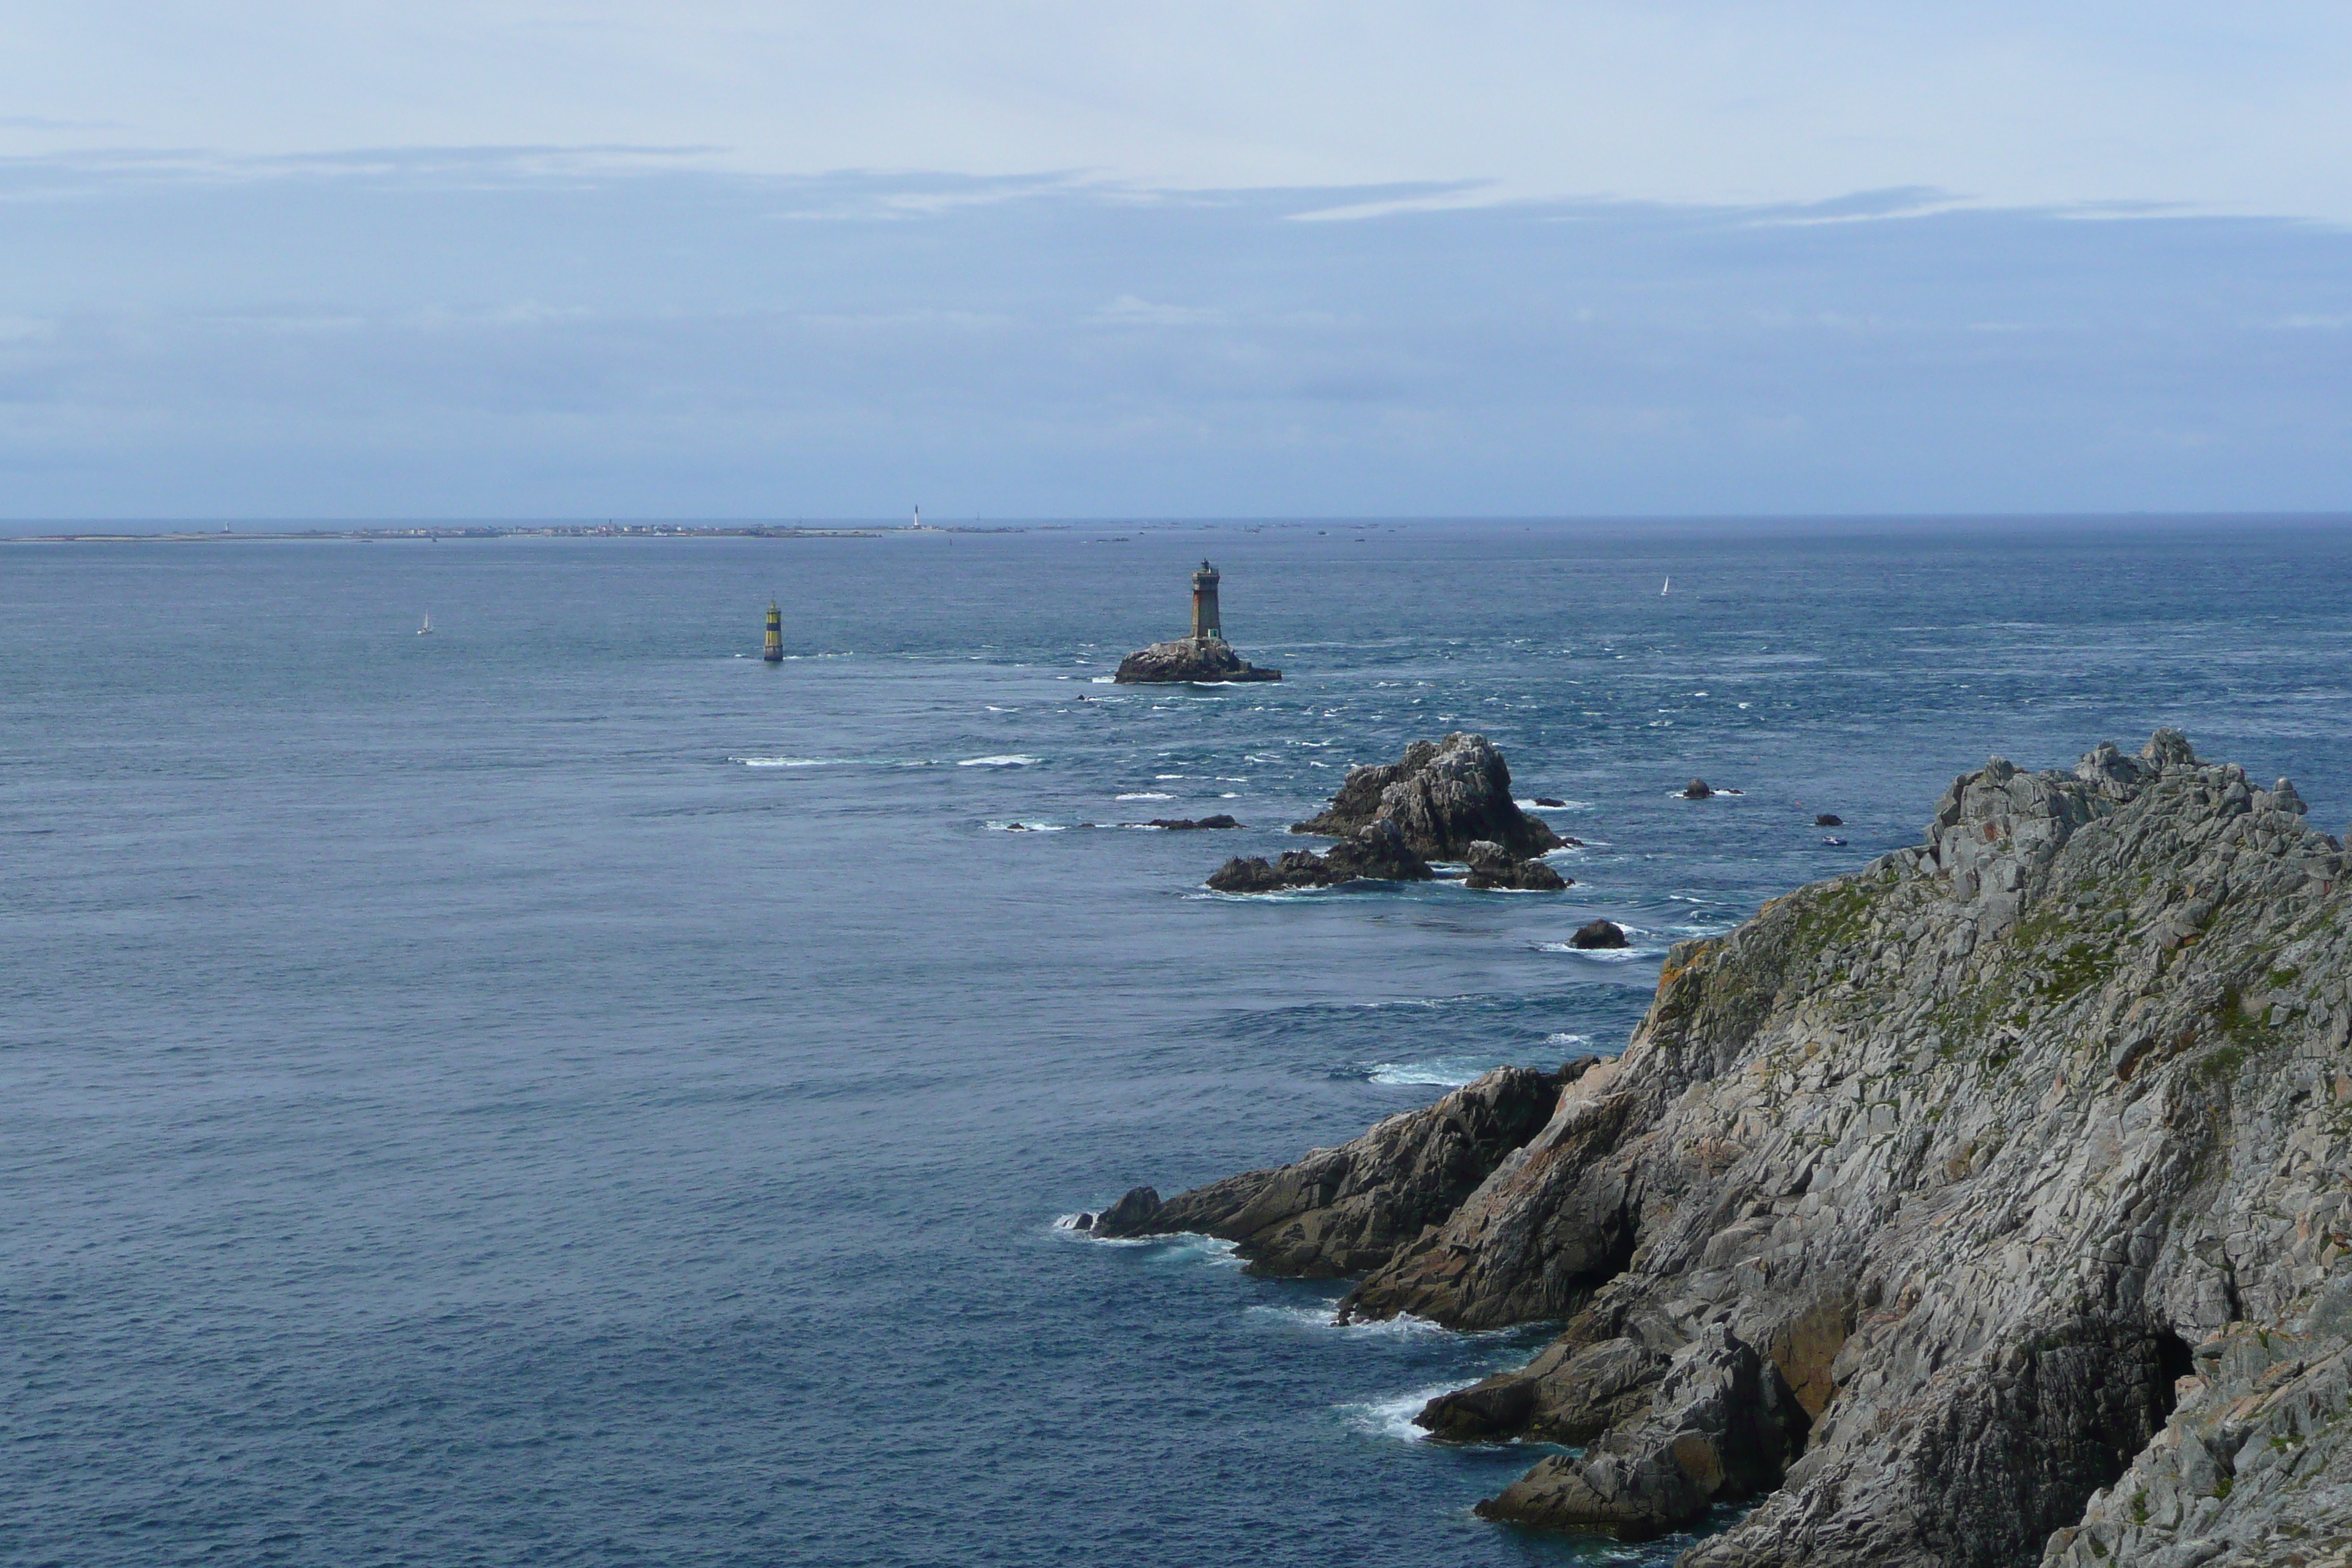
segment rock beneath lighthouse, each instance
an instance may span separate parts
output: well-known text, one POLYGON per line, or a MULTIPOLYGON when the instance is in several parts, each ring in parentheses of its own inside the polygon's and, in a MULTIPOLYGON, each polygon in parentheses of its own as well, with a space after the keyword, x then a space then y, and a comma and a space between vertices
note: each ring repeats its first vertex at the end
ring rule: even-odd
POLYGON ((1114 677, 1116 683, 1207 683, 1281 680, 1281 670, 1253 667, 1222 639, 1186 637, 1158 643, 1126 657, 1114 677))

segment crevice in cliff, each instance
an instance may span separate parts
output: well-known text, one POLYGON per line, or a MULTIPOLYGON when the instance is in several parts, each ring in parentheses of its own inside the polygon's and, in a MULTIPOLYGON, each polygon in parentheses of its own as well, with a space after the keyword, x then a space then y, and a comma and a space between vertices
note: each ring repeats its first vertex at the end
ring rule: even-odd
POLYGON ((2179 1333, 2168 1327, 2158 1330, 2155 1337, 2155 1348, 2158 1360, 2158 1380, 2154 1405, 2154 1430, 2160 1433, 2177 1407, 2179 1381, 2194 1373, 2194 1360, 2190 1346, 2179 1333))
POLYGON ((1601 1224, 1601 1248, 1584 1268, 1568 1276, 1564 1282, 1570 1300, 1581 1301, 1631 1269, 1641 1241, 1635 1218, 1622 1209, 1601 1224))

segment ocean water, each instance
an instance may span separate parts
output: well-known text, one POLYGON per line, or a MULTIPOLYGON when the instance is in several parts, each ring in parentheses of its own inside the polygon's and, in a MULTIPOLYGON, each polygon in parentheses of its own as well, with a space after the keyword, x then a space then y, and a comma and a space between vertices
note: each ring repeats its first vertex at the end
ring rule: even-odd
POLYGON ((0 1561, 16 1563, 1487 1565, 1664 1558, 1676 1542, 1632 1549, 1491 1527, 1468 1512, 1536 1454, 1416 1443, 1404 1419, 1425 1395, 1524 1357, 1543 1331, 1465 1336, 1414 1323, 1332 1328, 1333 1287, 1251 1279, 1211 1243, 1098 1244, 1055 1226, 1143 1181, 1167 1191, 1339 1142, 1489 1067, 1622 1047, 1672 940, 1726 930, 1768 898, 1916 839, 1940 788, 1993 750, 2039 767, 2175 722, 2207 753, 2295 780, 2324 826, 2352 814, 2352 535, 2237 522, 2102 528, 2012 522, 1904 527, 1226 526, 820 540, 0 545, 0 1561), (1572 889, 1555 897, 1383 888, 1235 900, 1200 887, 1223 855, 1272 852, 1353 763, 1461 728, 1505 748, 1522 797, 1559 796, 1572 889), (1182 626, 1187 569, 1205 552, 1222 566, 1229 633, 1281 686, 1133 690, 1104 684, 1119 653, 1182 626), (1627 955, 1580 955, 1560 943, 1597 914, 1635 933, 1627 955), (1174 835, 1111 825, 1217 810, 1246 831, 1174 835), (785 605, 790 661, 755 658, 770 595, 785 605), (1673 795, 1693 774, 1744 793, 1696 804, 1673 795))

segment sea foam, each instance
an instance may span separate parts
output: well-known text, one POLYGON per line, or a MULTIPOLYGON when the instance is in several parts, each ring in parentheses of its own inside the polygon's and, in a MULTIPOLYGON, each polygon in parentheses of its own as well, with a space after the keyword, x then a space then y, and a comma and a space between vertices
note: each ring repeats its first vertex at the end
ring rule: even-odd
POLYGON ((1393 1397, 1342 1404, 1333 1406, 1349 1426, 1365 1435, 1413 1443, 1426 1442, 1431 1434, 1413 1424, 1412 1418, 1432 1400, 1463 1385, 1458 1383, 1433 1385, 1393 1397))
POLYGON ((1498 1063, 1470 1058, 1441 1058, 1421 1062, 1380 1064, 1371 1068, 1368 1079, 1372 1082, 1390 1085, 1459 1087, 1472 1082, 1498 1063))

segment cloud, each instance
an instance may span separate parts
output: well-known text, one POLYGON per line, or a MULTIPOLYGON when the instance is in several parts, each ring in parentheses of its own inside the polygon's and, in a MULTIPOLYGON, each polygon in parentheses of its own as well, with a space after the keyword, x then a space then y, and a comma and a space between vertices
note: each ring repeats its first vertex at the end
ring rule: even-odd
POLYGON ((1464 0, 1443 7, 1319 0, 1133 0, 1114 6, 1072 0, 412 0, 323 7, 283 0, 196 7, 182 0, 16 0, 0 29, 0 152, 169 145, 298 157, 345 147, 693 147, 738 174, 809 175, 845 168, 1007 176, 1066 168, 1113 184, 1202 190, 1468 183, 1504 199, 1591 196, 1717 205, 1827 202, 1854 192, 1926 185, 2004 207, 2140 203, 2352 221, 2352 10, 2326 0, 2221 7, 2174 0, 1987 1, 1958 8, 1834 0, 1796 6, 1720 0, 1464 0))
POLYGON ((1162 327, 1202 325, 1223 321, 1225 313, 1218 309, 1181 306, 1147 301, 1131 295, 1122 295, 1091 314, 1091 321, 1105 324, 1162 327))
POLYGON ((1454 205, 1397 185, 1171 190, 1066 173, 745 174, 681 147, 376 152, 339 160, 103 153, 15 160, 0 168, 12 243, 0 252, 0 473, 15 515, 893 515, 910 491, 941 515, 1770 512, 2341 507, 2352 409, 2335 327, 2352 315, 2352 235, 2309 223, 2158 214, 2087 224, 2061 212, 1956 205, 1931 189, 1879 190, 1804 205, 1508 200, 1454 205))

